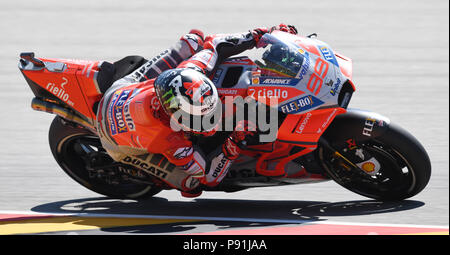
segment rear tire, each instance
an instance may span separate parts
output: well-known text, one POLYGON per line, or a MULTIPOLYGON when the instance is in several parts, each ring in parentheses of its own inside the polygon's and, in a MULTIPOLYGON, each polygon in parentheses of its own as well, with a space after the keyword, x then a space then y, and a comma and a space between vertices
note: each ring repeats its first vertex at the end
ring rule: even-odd
MULTIPOLYGON (((101 160, 107 160, 104 162, 115 163, 106 153, 102 147, 99 138, 88 130, 80 126, 66 121, 57 115, 54 119, 50 127, 49 134, 49 140, 50 148, 55 159, 64 172, 77 182, 92 191, 113 198, 120 198, 141 199, 151 197, 162 190, 154 185, 146 183, 140 183, 130 180, 127 175, 123 174, 118 170, 119 164, 114 168, 102 169, 98 171, 89 171, 86 162, 87 158, 92 158, 92 153, 101 156, 101 160)), ((129 165, 124 167, 131 168, 129 165)))
MULTIPOLYGON (((361 149, 377 159, 381 166, 378 173, 371 175, 365 172, 360 168, 355 168, 334 154, 334 152, 324 147, 319 148, 318 152, 324 168, 331 178, 344 187, 354 192, 367 197, 386 201, 396 201, 409 198, 419 193, 425 188, 429 181, 431 174, 431 165, 429 157, 427 153, 419 141, 408 132, 397 125, 391 123, 386 131, 379 137, 361 142, 355 141, 357 147, 350 150, 349 145, 345 140, 339 141, 333 141, 331 137, 327 139, 335 150, 354 163, 356 158, 355 153, 357 149, 361 149)), ((347 137, 351 138, 353 134, 342 134, 342 137, 347 137)))

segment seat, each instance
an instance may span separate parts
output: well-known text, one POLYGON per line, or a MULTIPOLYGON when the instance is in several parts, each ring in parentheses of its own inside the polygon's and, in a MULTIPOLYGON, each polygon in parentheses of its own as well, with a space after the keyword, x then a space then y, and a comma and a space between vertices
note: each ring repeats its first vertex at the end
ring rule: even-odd
POLYGON ((98 85, 101 92, 105 93, 110 86, 117 80, 129 74, 138 68, 142 65, 148 61, 145 58, 140 56, 127 56, 113 63, 105 61, 100 65, 97 80, 98 85))

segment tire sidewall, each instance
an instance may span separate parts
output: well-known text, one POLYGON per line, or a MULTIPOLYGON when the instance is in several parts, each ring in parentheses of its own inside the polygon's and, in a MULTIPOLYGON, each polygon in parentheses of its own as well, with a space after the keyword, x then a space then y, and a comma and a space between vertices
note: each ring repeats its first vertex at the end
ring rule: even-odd
POLYGON ((69 122, 56 115, 51 125, 49 131, 49 142, 50 148, 55 159, 63 171, 79 184, 94 192, 113 198, 122 198, 141 199, 150 197, 160 192, 161 190, 155 187, 149 185, 141 191, 131 194, 124 194, 119 192, 111 185, 105 183, 101 183, 90 178, 84 178, 78 174, 67 165, 60 154, 60 152, 65 143, 76 137, 97 136, 88 130, 78 125, 69 122))

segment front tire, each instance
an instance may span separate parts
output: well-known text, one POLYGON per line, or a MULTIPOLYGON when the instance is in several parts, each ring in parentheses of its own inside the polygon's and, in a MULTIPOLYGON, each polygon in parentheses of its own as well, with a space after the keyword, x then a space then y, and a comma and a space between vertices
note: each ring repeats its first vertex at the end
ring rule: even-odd
POLYGON ((59 166, 73 179, 83 186, 94 192, 113 198, 120 198, 141 199, 150 197, 160 192, 161 189, 150 183, 139 179, 124 173, 123 171, 137 173, 132 167, 116 163, 109 157, 104 149, 103 149, 99 138, 88 130, 80 126, 65 120, 57 116, 54 119, 50 127, 49 134, 49 142, 52 153, 59 166), (98 167, 92 169, 90 162, 96 159, 98 167), (103 162, 105 167, 101 168, 103 162))
MULTIPOLYGON (((331 178, 344 187, 354 192, 367 197, 385 201, 397 201, 409 198, 419 193, 425 188, 429 181, 431 174, 431 164, 427 153, 419 141, 408 132, 395 124, 390 124, 387 130, 381 135, 377 137, 362 141, 352 140, 350 144, 348 140, 333 141, 331 136, 325 139, 332 141, 331 146, 333 148, 320 147, 318 152, 324 168, 331 178), (367 154, 372 160, 378 164, 376 173, 363 168, 361 163, 357 165, 358 160, 360 163, 367 154)), ((353 137, 351 133, 347 134, 341 134, 341 137, 353 137)), ((367 162, 372 163, 366 158, 367 162)))

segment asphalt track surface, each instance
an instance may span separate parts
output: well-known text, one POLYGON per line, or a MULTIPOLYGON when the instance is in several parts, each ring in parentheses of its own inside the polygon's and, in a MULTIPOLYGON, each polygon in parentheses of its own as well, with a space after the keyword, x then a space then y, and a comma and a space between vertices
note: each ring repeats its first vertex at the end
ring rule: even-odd
POLYGON ((448 234, 449 214, 449 41, 448 36, 449 8, 447 0, 359 1, 199 1, 194 5, 189 1, 85 1, 42 0, 38 1, 0 1, 0 117, 0 234, 191 234, 280 234, 297 235, 320 234, 448 234), (235 193, 206 192, 201 197, 192 199, 182 198, 177 191, 163 191, 148 201, 116 200, 103 197, 84 188, 73 181, 61 171, 52 156, 48 144, 48 129, 53 116, 45 113, 32 111, 30 104, 33 94, 17 68, 19 52, 33 51, 40 57, 115 61, 127 55, 154 56, 170 45, 191 28, 201 28, 206 34, 241 32, 255 27, 276 25, 281 22, 296 25, 302 35, 318 33, 320 39, 330 44, 336 50, 354 60, 354 79, 357 89, 350 104, 352 108, 368 109, 383 114, 412 133, 424 145, 431 159, 433 172, 429 183, 423 192, 405 201, 392 203, 374 201, 350 192, 332 182, 284 187, 252 189, 235 193))

